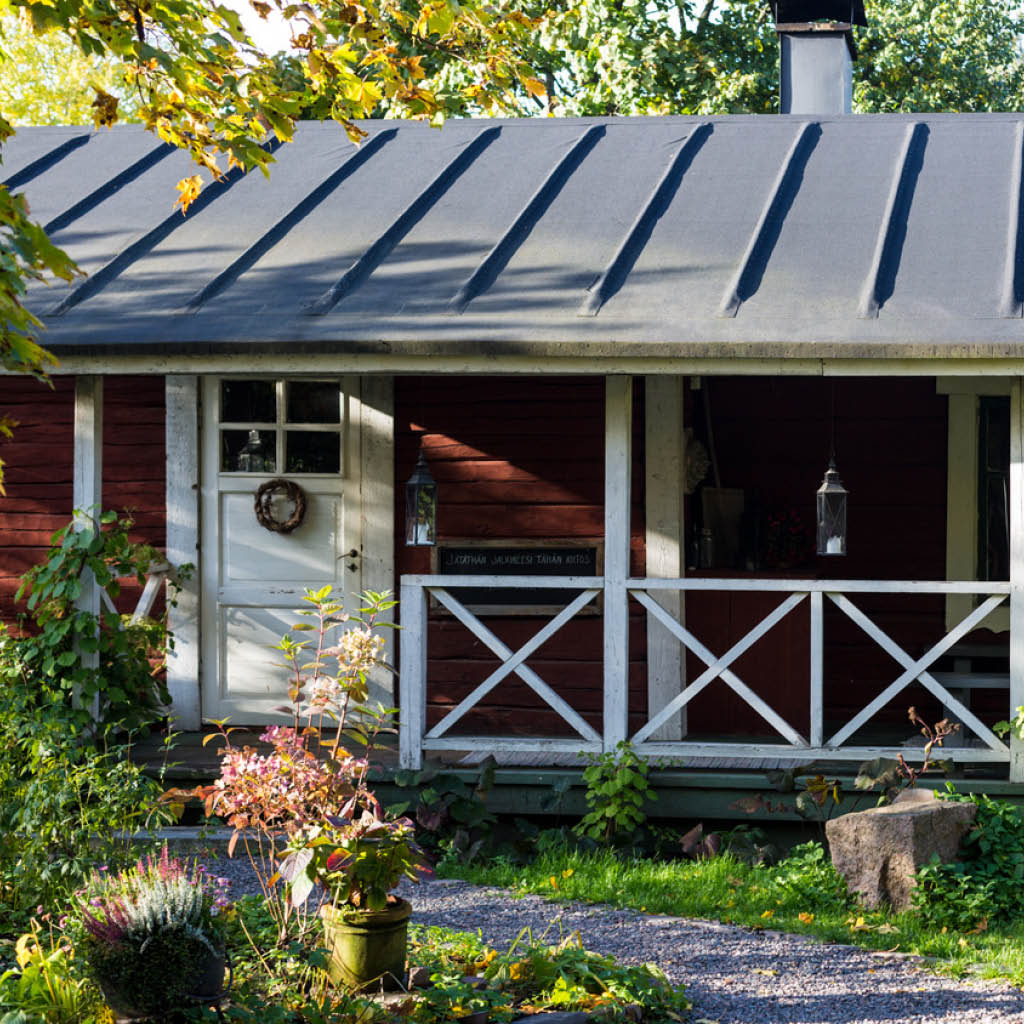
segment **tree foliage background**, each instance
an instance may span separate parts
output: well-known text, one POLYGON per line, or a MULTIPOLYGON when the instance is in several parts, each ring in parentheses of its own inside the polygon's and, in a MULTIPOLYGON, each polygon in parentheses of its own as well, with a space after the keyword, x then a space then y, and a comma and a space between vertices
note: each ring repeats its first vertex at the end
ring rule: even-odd
MULTIPOLYGON (((260 16, 278 10, 290 24, 292 50, 285 54, 265 54, 247 37, 237 11, 214 0, 0 0, 0 154, 17 121, 82 120, 88 111, 98 127, 136 116, 152 133, 192 154, 198 172, 178 184, 183 213, 206 181, 235 165, 267 172, 273 159, 265 144, 271 134, 288 141, 300 116, 336 119, 357 142, 365 117, 412 116, 438 120, 450 115, 516 113, 580 115, 766 113, 777 110, 777 39, 765 0, 274 0, 247 0, 260 16)), ((1018 0, 866 0, 870 28, 859 31, 854 97, 856 111, 1016 110, 1024 104, 1024 61, 1020 43, 1024 20, 1018 0)), ((0 362, 5 368, 44 373, 49 357, 33 340, 40 324, 23 303, 26 281, 56 277, 71 280, 79 271, 33 221, 24 197, 0 185, 0 362)))
MULTIPOLYGON (((763 0, 584 0, 576 6, 555 9, 543 22, 532 59, 546 81, 559 113, 581 115, 772 113, 778 110, 778 42, 769 5, 763 0)), ((1024 4, 1009 0, 865 0, 869 28, 854 30, 859 56, 854 66, 854 112, 1019 110, 1024 104, 1024 60, 1020 40, 1024 27, 1024 4)))

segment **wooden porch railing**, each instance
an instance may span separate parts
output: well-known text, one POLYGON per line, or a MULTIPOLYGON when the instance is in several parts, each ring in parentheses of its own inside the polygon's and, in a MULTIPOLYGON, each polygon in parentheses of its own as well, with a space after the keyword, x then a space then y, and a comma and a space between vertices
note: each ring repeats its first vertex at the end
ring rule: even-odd
MULTIPOLYGON (((629 738, 638 752, 656 756, 780 757, 859 761, 906 752, 904 747, 851 745, 846 742, 903 689, 917 680, 981 742, 983 746, 943 748, 944 759, 976 762, 1010 762, 1010 749, 928 670, 1010 595, 1010 583, 837 580, 679 579, 626 579, 624 588, 650 615, 708 667, 629 738), (903 671, 837 731, 826 739, 824 713, 824 602, 826 597, 899 664, 903 671), (735 673, 732 664, 805 599, 810 603, 810 684, 808 696, 810 736, 803 736, 735 673), (724 653, 715 654, 658 603, 653 594, 668 591, 724 591, 779 592, 781 603, 724 653), (871 594, 941 595, 950 593, 980 595, 985 599, 959 623, 919 658, 908 653, 855 604, 850 595, 871 594), (720 678, 773 728, 784 742, 743 743, 651 740, 651 736, 713 681, 720 678)), ((610 584, 604 577, 403 576, 402 581, 400 760, 404 767, 419 767, 424 751, 466 750, 548 752, 597 752, 615 747, 615 731, 607 726, 609 706, 622 707, 627 696, 606 686, 604 696, 606 728, 603 738, 526 663, 529 657, 610 584), (500 665, 432 728, 426 729, 428 600, 431 595, 497 656, 500 665), (578 734, 571 738, 450 735, 449 730, 488 693, 513 673, 525 682, 578 734), (511 650, 449 591, 485 587, 569 590, 579 593, 516 652, 511 650)), ((605 620, 605 651, 613 626, 605 620)), ((618 630, 615 642, 625 645, 628 638, 618 630)))

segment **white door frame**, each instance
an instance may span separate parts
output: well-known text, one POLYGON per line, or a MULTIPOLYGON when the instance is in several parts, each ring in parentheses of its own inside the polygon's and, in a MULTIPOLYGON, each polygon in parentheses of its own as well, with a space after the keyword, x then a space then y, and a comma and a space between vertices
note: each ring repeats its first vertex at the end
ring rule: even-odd
MULTIPOLYGON (((366 589, 393 590, 393 390, 391 377, 365 378, 338 375, 346 394, 342 479, 348 482, 342 489, 343 512, 341 517, 347 535, 362 534, 353 545, 344 540, 345 551, 354 546, 360 549, 360 558, 342 560, 337 582, 348 594, 366 589), (361 580, 355 582, 347 566, 356 562, 361 580)), ((198 575, 201 585, 200 631, 202 714, 207 719, 218 717, 217 706, 223 658, 217 607, 223 561, 219 543, 220 496, 224 491, 218 463, 216 409, 220 376, 201 378, 202 403, 207 425, 201 432, 200 461, 201 520, 198 575)), ((371 698, 390 706, 394 698, 390 672, 373 679, 371 698)), ((233 720, 259 722, 275 719, 273 714, 232 714, 233 720)), ((298 586, 293 607, 300 607, 302 586, 298 586)), ((323 476, 303 477, 312 487, 323 476)), ((238 583, 230 597, 233 604, 240 596, 238 583)), ((265 379, 280 375, 237 375, 265 379)), ((247 485, 255 488, 256 478, 245 478, 247 485)), ((315 375, 321 379, 335 376, 328 372, 315 375)))

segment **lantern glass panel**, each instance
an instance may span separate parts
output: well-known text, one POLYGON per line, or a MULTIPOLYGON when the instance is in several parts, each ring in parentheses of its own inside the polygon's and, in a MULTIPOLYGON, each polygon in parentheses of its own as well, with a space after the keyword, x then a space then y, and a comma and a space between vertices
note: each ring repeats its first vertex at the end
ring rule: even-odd
POLYGON ((835 491, 824 486, 817 492, 817 554, 822 555, 845 555, 847 551, 846 516, 847 504, 847 493, 840 485, 835 491))
POLYGON ((437 488, 436 483, 411 481, 407 484, 406 505, 406 544, 412 546, 433 546, 436 542, 437 498, 437 488))

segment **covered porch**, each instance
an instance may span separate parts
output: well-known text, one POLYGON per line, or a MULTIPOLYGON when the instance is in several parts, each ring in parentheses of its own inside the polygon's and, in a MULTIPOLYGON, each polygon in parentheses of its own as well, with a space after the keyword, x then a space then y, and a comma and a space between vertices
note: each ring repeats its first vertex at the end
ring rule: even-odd
MULTIPOLYGON (((634 383, 628 375, 605 377, 603 571, 595 576, 408 574, 401 576, 401 765, 417 768, 423 759, 467 751, 495 753, 508 764, 566 763, 565 756, 610 751, 624 739, 649 758, 671 758, 675 767, 751 767, 818 762, 855 767, 878 756, 915 758, 906 708, 917 704, 928 721, 944 716, 962 724, 960 734, 942 748, 942 758, 981 769, 986 777, 1024 781, 1019 740, 995 736, 990 725, 1024 703, 1021 602, 1024 574, 1021 379, 1001 379, 992 390, 1009 391, 1009 581, 947 578, 896 578, 898 559, 881 579, 845 579, 841 558, 830 560, 827 579, 808 573, 687 571, 687 503, 680 498, 685 449, 682 402, 662 381, 647 379, 643 467, 646 560, 641 574, 630 556, 634 444, 634 383), (599 605, 600 632, 589 631, 595 650, 580 651, 581 658, 601 660, 600 709, 572 702, 572 691, 530 665, 567 624, 599 605), (432 696, 439 684, 432 665, 431 623, 440 613, 464 628, 467 641, 490 653, 492 667, 441 705, 432 696), (474 715, 500 688, 525 685, 559 721, 532 732, 525 714, 506 736, 491 727, 473 729, 474 715), (509 643, 481 597, 487 589, 552 594, 553 614, 518 624, 509 643), (836 659, 850 659, 851 645, 831 642, 851 632, 883 659, 857 679, 856 693, 839 692, 836 659), (890 624, 900 610, 927 604, 931 632, 914 629, 909 644, 890 624), (640 693, 630 655, 631 645, 647 650, 640 693), (724 613, 732 621, 729 631, 713 628, 724 613), (683 438, 684 450, 667 439, 683 438)), ((948 501, 957 500, 958 388, 939 381, 938 390, 950 394, 948 501)), ((947 522, 946 577, 957 567, 956 534, 964 528, 964 512, 951 507, 932 510, 947 522)))

